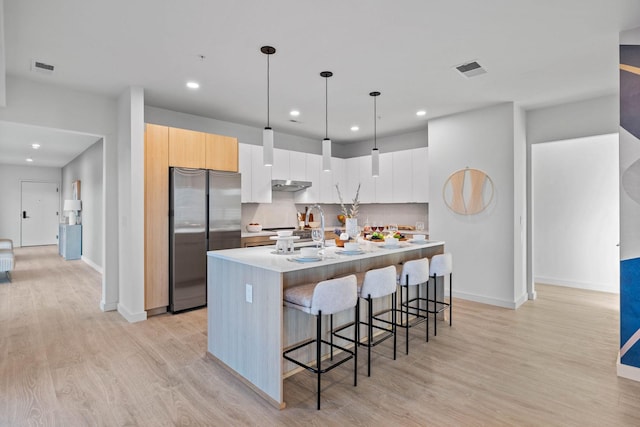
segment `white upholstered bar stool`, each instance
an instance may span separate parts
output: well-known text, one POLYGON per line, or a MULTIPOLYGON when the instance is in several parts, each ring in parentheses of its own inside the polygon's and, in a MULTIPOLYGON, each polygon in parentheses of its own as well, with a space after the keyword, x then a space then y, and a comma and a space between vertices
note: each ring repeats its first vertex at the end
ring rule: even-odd
POLYGON ((396 360, 396 349, 397 345, 396 332, 396 305, 397 271, 395 265, 369 270, 364 275, 358 274, 358 314, 361 299, 367 300, 367 320, 363 321, 358 317, 355 341, 341 332, 355 324, 348 324, 334 330, 333 335, 351 342, 356 342, 362 346, 366 346, 368 351, 367 358, 367 375, 371 376, 371 351, 373 347, 393 336, 393 359, 396 360), (374 313, 374 300, 384 297, 390 297, 390 306, 374 313), (360 331, 360 325, 366 326, 367 332, 366 342, 361 342, 360 331), (374 330, 382 333, 374 341, 374 330))
POLYGON ((321 380, 321 375, 350 360, 354 359, 354 386, 357 386, 357 345, 353 345, 353 350, 334 344, 322 338, 322 315, 330 315, 353 308, 355 313, 354 319, 357 323, 357 312, 356 307, 358 299, 357 294, 357 280, 355 275, 348 276, 309 284, 290 287, 284 290, 284 303, 286 307, 296 309, 315 316, 316 320, 316 336, 305 341, 283 352, 284 358, 312 372, 317 375, 317 409, 320 410, 321 380), (342 357, 328 366, 322 368, 322 344, 329 345, 332 356, 334 347, 343 351, 346 357, 342 357), (306 363, 300 361, 289 355, 291 353, 306 346, 316 344, 316 359, 306 363))
POLYGON ((428 316, 428 292, 429 270, 429 261, 426 257, 421 259, 406 261, 402 266, 402 271, 399 278, 400 292, 400 318, 397 325, 399 327, 405 328, 406 334, 406 355, 409 351, 409 328, 416 326, 422 322, 426 322, 426 341, 429 341, 428 316), (420 297, 420 285, 425 284, 425 295, 420 297), (410 299, 410 290, 413 286, 416 290, 416 296, 410 299), (414 316, 410 320, 409 316, 414 316), (403 292, 405 295, 403 299, 403 292))
POLYGON ((433 314, 434 324, 434 335, 437 335, 437 314, 443 311, 448 307, 449 309, 449 325, 452 326, 452 257, 451 252, 432 256, 430 266, 430 277, 433 281, 434 288, 433 299, 429 299, 430 307, 429 312, 433 314), (442 295, 442 301, 438 300, 437 293, 437 277, 443 277, 443 281, 446 281, 446 276, 449 275, 449 303, 444 302, 444 295, 442 295))

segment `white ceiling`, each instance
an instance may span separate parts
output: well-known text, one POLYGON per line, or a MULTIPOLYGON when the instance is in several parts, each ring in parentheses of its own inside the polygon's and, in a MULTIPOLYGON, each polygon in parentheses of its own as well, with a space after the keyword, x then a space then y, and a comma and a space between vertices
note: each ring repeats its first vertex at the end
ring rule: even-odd
POLYGON ((44 167, 63 167, 89 147, 101 138, 97 136, 82 134, 47 128, 0 121, 0 164, 30 165, 44 167), (35 143, 40 144, 40 148, 36 150, 31 147, 35 143), (33 162, 26 162, 26 158, 31 158, 33 162))
POLYGON ((640 25, 640 0, 565 0, 561 1, 507 0, 402 0, 327 0, 323 1, 275 0, 222 1, 218 0, 113 0, 100 2, 81 0, 4 0, 7 73, 116 97, 129 85, 143 86, 147 105, 261 127, 266 125, 266 56, 259 52, 262 45, 273 45, 278 51, 271 58, 271 126, 277 131, 322 139, 325 129, 325 81, 318 74, 326 69, 335 73, 329 80, 329 135, 336 144, 372 138, 373 130, 373 102, 368 92, 378 89, 378 137, 426 127, 427 119, 506 101, 516 101, 528 109, 618 92, 618 33, 640 25), (452 67, 476 59, 489 73, 467 80, 452 67), (51 76, 29 71, 33 58, 57 66, 51 76), (196 91, 185 88, 187 80, 198 80, 202 87, 196 91), (302 111, 297 123, 291 123, 290 109, 302 111), (416 117, 417 109, 427 109, 426 117, 416 117), (362 129, 355 134, 348 129, 356 123, 362 129))

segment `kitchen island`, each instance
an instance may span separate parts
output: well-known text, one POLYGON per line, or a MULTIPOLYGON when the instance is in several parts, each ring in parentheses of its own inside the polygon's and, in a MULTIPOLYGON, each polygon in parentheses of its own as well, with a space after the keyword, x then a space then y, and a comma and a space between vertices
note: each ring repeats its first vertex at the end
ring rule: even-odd
MULTIPOLYGON (((279 408, 285 408, 283 396, 283 380, 288 373, 294 370, 294 366, 284 362, 282 355, 284 349, 313 335, 314 317, 283 306, 283 289, 300 284, 309 283, 397 264, 409 260, 432 256, 444 252, 444 241, 426 241, 419 244, 404 242, 397 248, 391 249, 372 243, 362 245, 363 253, 355 255, 345 255, 340 247, 327 248, 323 260, 312 262, 300 262, 292 260, 293 255, 279 255, 274 253, 276 247, 270 246, 212 251, 208 252, 207 302, 208 306, 208 354, 275 406, 279 408)), ((346 312, 344 317, 336 316, 336 325, 347 318, 346 312)))

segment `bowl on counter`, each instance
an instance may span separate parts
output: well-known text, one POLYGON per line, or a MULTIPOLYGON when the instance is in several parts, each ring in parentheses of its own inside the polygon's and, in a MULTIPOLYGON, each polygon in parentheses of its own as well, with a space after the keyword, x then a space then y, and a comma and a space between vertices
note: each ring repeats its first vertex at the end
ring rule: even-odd
POLYGON ((277 236, 280 237, 289 237, 293 235, 293 230, 278 230, 277 232, 277 236))
POLYGON ((356 242, 345 242, 344 245, 344 249, 349 252, 355 252, 359 250, 359 244, 356 242))
POLYGON ((262 231, 262 226, 259 224, 248 224, 246 227, 246 228, 248 232, 258 232, 262 231))
POLYGON ((317 257, 318 255, 318 249, 314 247, 303 247, 301 248, 300 249, 300 255, 304 258, 310 258, 317 257))
POLYGON ((424 234, 414 234, 413 236, 413 240, 416 241, 422 241, 426 239, 426 235, 424 234))

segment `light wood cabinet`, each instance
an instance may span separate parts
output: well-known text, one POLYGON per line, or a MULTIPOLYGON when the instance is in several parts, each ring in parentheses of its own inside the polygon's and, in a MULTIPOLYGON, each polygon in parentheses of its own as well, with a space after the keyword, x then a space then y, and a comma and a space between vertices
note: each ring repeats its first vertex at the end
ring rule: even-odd
POLYGON ((205 140, 206 134, 201 132, 175 128, 169 128, 169 166, 189 168, 206 168, 206 155, 205 140))
POLYGON ((205 165, 206 169, 211 169, 215 170, 237 172, 238 170, 238 143, 237 138, 219 135, 209 134, 205 134, 205 165))
POLYGON ((145 226, 144 233, 144 264, 145 286, 145 310, 150 310, 166 308, 169 303, 169 279, 168 275, 169 249, 168 223, 169 199, 168 195, 169 175, 169 139, 170 129, 165 126, 147 124, 145 129, 144 192, 145 226))

